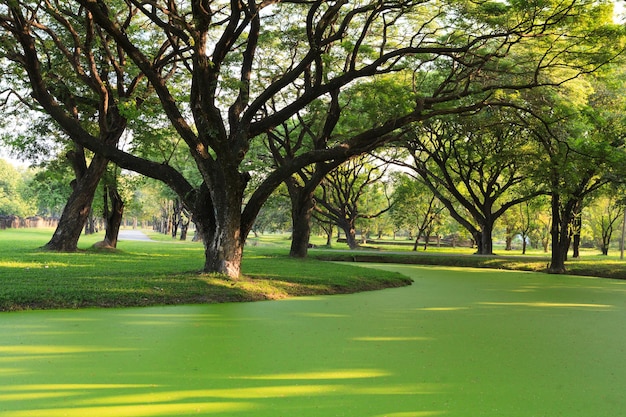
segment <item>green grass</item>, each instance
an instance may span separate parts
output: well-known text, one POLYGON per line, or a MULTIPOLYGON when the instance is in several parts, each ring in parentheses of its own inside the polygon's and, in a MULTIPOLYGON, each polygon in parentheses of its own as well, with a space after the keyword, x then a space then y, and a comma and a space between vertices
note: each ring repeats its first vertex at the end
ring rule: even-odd
MULTIPOLYGON (((371 262, 489 268, 531 271, 544 271, 549 261, 549 256, 539 253, 524 256, 518 255, 477 256, 471 254, 471 249, 431 248, 425 252, 396 251, 396 246, 374 242, 378 246, 355 251, 316 249, 310 251, 310 260, 291 259, 287 255, 290 243, 288 235, 265 235, 250 238, 246 248, 242 268, 244 276, 236 280, 213 274, 200 274, 203 261, 202 244, 195 242, 182 242, 162 234, 147 232, 156 242, 121 241, 116 251, 97 251, 90 247, 103 236, 82 236, 79 245, 80 251, 75 253, 44 252, 39 248, 47 242, 53 229, 0 230, 0 311, 33 309, 136 306, 252 301, 304 295, 348 293, 410 284, 408 279, 399 275, 325 261, 371 262)), ((613 256, 607 257, 586 251, 581 258, 567 262, 568 274, 626 279, 626 263, 613 256)), ((334 249, 343 249, 344 245, 336 244, 334 249)))
MULTIPOLYGON (((376 242, 370 242, 366 247, 355 251, 346 251, 346 245, 337 244, 330 250, 316 250, 310 251, 310 257, 320 260, 333 261, 368 262, 408 264, 500 269, 539 272, 545 272, 550 262, 550 255, 537 250, 532 250, 523 256, 519 251, 506 251, 502 248, 495 248, 496 255, 483 256, 474 254, 475 250, 470 248, 429 247, 427 251, 419 250, 414 252, 406 247, 400 250, 397 246, 376 242)), ((619 259, 619 254, 615 250, 611 256, 604 256, 594 250, 583 250, 579 259, 570 258, 566 263, 567 274, 571 275, 586 276, 620 279, 626 279, 626 261, 619 259)))
POLYGON ((283 298, 298 295, 345 293, 410 284, 410 280, 401 275, 374 271, 343 264, 339 265, 312 260, 298 261, 262 248, 247 247, 243 267, 244 276, 236 281, 220 275, 200 273, 203 262, 203 249, 200 243, 175 241, 161 234, 162 242, 143 242, 121 241, 116 251, 97 251, 90 247, 103 236, 83 236, 79 243, 80 252, 72 253, 45 252, 39 249, 51 237, 52 229, 0 230, 0 311, 32 309, 135 306, 250 301, 283 298))

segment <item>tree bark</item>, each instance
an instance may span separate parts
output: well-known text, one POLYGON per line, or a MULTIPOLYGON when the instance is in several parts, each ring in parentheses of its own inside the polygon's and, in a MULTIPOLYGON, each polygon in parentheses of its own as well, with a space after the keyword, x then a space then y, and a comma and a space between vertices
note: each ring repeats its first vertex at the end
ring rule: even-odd
POLYGON ((289 184, 288 188, 292 205, 291 209, 292 225, 292 235, 290 252, 289 256, 297 258, 305 258, 308 254, 308 250, 311 231, 311 220, 314 204, 313 193, 309 192, 304 188, 289 184))
POLYGON ((184 209, 182 209, 182 214, 180 218, 181 221, 180 226, 180 240, 182 241, 186 241, 187 237, 190 220, 187 211, 184 209))
POLYGON ((485 222, 481 227, 481 241, 479 252, 479 254, 486 255, 493 255, 493 238, 492 240, 493 223, 489 222, 485 222))
POLYGON ((513 231, 508 225, 506 229, 506 233, 505 242, 506 242, 505 251, 512 251, 513 231))
POLYGON ((77 245, 84 226, 89 215, 95 192, 108 164, 108 160, 103 157, 95 156, 83 176, 77 179, 72 193, 69 198, 55 231, 51 239, 43 248, 46 250, 66 252, 72 252, 77 250, 77 245))
POLYGON ((247 179, 236 170, 232 171, 222 170, 223 179, 217 183, 229 185, 210 189, 204 182, 197 193, 193 218, 197 228, 197 232, 203 240, 205 257, 204 272, 213 272, 227 275, 232 278, 238 278, 241 273, 241 263, 246 236, 249 230, 242 230, 242 210, 243 193, 247 179))
POLYGON ((104 193, 105 198, 104 205, 105 209, 106 229, 104 241, 105 247, 116 248, 117 245, 119 232, 123 217, 124 203, 115 186, 106 186, 104 193), (109 209, 109 201, 110 200, 111 206, 109 209), (107 200, 107 194, 109 198, 107 200))
POLYGON ((580 243, 581 239, 582 217, 581 208, 577 205, 575 214, 573 212, 572 227, 572 247, 573 251, 572 256, 574 258, 580 258, 580 243))
POLYGON ((567 229, 568 221, 564 218, 566 213, 561 213, 560 208, 560 199, 557 193, 553 193, 551 199, 552 222, 551 227, 551 247, 552 251, 551 256, 551 261, 548 268, 548 272, 558 274, 566 272, 565 263, 567 252, 569 245, 569 241, 567 229))
POLYGON ((416 252, 419 245, 419 240, 421 236, 420 232, 419 231, 416 238, 415 238, 413 246, 412 251, 416 252))
POLYGON ((338 225, 344 232, 346 236, 346 242, 351 250, 355 250, 359 247, 358 243, 356 239, 356 231, 355 226, 347 222, 343 222, 338 225))

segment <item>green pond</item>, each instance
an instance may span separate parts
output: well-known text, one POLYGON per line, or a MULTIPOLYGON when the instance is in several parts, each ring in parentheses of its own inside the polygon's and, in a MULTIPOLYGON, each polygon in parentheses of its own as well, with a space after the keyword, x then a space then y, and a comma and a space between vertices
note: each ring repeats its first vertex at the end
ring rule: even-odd
POLYGON ((408 266, 376 266, 404 272, 415 280, 413 286, 358 294, 239 304, 156 307, 129 309, 62 311, 41 311, 0 314, 0 417, 198 416, 346 416, 361 417, 486 416, 605 417, 626 414, 626 282, 588 278, 512 272, 408 266))

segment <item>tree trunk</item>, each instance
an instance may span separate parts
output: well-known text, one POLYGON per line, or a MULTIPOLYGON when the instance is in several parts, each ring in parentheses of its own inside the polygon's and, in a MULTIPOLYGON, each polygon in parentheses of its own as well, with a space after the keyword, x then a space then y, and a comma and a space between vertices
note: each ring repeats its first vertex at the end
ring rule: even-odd
POLYGON ((171 232, 172 238, 176 237, 178 233, 178 228, 182 221, 182 203, 177 199, 173 201, 172 220, 172 228, 171 232))
POLYGON ((119 231, 122 222, 124 206, 124 203, 115 186, 106 186, 104 193, 105 199, 104 204, 106 224, 106 228, 105 237, 103 242, 105 246, 112 248, 116 248, 118 239, 119 231), (111 204, 110 210, 109 208, 109 204, 107 200, 107 194, 111 204))
POLYGON ((564 220, 562 214, 559 209, 560 207, 560 199, 557 193, 553 193, 551 200, 552 223, 551 226, 551 246, 552 250, 551 257, 551 261, 548 268, 548 272, 558 274, 566 272, 565 263, 569 243, 567 228, 568 222, 564 220))
POLYGON ((353 224, 347 221, 343 221, 338 225, 341 230, 343 230, 346 236, 346 242, 351 250, 357 249, 359 245, 358 244, 356 238, 356 230, 353 224))
POLYGON ((356 231, 354 227, 349 227, 347 228, 349 229, 345 230, 346 234, 347 242, 348 245, 351 250, 357 249, 359 245, 358 244, 356 237, 356 231))
POLYGON ((417 251, 418 246, 419 244, 419 240, 421 236, 420 232, 418 232, 418 234, 414 242, 413 246, 412 251, 417 251))
POLYGON ((241 264, 246 236, 249 230, 242 230, 241 213, 245 180, 238 172, 223 172, 220 179, 216 183, 228 185, 209 190, 206 184, 202 185, 196 197, 194 220, 197 228, 197 232, 203 240, 205 257, 204 272, 225 274, 232 278, 239 278, 241 271, 241 264))
POLYGON ((492 237, 493 227, 493 223, 486 221, 481 228, 481 245, 482 249, 480 250, 480 254, 485 255, 493 255, 493 241, 492 237))
POLYGON ((183 211, 183 215, 181 216, 180 233, 180 240, 182 241, 186 241, 190 222, 188 215, 188 213, 184 210, 183 211))
MULTIPOLYGON (((90 210, 86 220, 85 229, 84 231, 86 235, 90 235, 95 233, 97 232, 96 221, 96 220, 93 214, 93 210, 91 207, 90 210)), ((94 193, 95 195, 95 190, 94 193)))
POLYGON ((577 233, 573 235, 572 242, 572 257, 575 258, 579 258, 580 256, 580 235, 581 234, 577 233))
POLYGON ((78 242, 84 226, 89 215, 97 186, 105 171, 108 160, 102 157, 95 156, 84 175, 76 180, 75 185, 62 214, 56 229, 51 239, 43 248, 47 250, 67 252, 76 251, 78 242))
POLYGON ((303 258, 307 257, 311 231, 311 220, 314 204, 313 193, 310 193, 301 187, 293 186, 288 187, 291 200, 292 234, 291 247, 289 256, 297 258, 303 258))
POLYGON ((580 256, 581 226, 582 228, 582 213, 578 212, 574 214, 572 222, 572 247, 573 251, 572 258, 579 258, 580 256))
POLYGON ((508 230, 507 229, 507 234, 505 240, 505 251, 512 251, 512 245, 513 237, 510 231, 508 230))

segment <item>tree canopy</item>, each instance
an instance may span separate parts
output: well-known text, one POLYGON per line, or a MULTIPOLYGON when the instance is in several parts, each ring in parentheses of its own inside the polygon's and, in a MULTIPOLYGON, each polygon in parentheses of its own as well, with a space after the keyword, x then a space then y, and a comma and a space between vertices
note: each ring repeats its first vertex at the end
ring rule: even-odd
POLYGON ((504 105, 505 92, 522 91, 547 85, 556 86, 597 69, 616 55, 615 28, 603 18, 610 10, 608 2, 578 0, 485 2, 436 0, 384 0, 373 2, 284 1, 144 1, 50 0, 35 4, 25 0, 16 0, 0 5, 0 53, 28 77, 30 90, 38 105, 77 143, 120 166, 162 181, 175 191, 192 214, 205 245, 205 270, 238 276, 244 242, 263 203, 281 182, 311 163, 340 162, 396 140, 405 126, 439 116, 474 111, 489 105, 504 105), (250 176, 244 162, 252 144, 317 101, 327 102, 353 85, 390 74, 403 77, 410 102, 395 106, 381 103, 387 110, 371 125, 358 125, 335 136, 323 149, 309 149, 269 173, 243 201, 250 176), (167 119, 178 136, 175 142, 184 143, 202 180, 199 185, 162 157, 134 152, 138 147, 118 148, 119 129, 131 110, 141 112, 146 98, 156 98, 158 112, 167 119), (62 99, 79 97, 72 92, 94 86, 94 94, 107 98, 90 116, 77 117, 62 99), (62 67, 62 84, 47 76, 62 67), (59 85, 67 87, 69 95, 54 94, 59 85), (103 84, 99 78, 105 68, 109 76, 103 84), (63 28, 64 37, 59 36, 56 27, 63 28), (97 124, 99 136, 91 131, 97 124), (89 54, 98 49, 102 55, 89 54))

